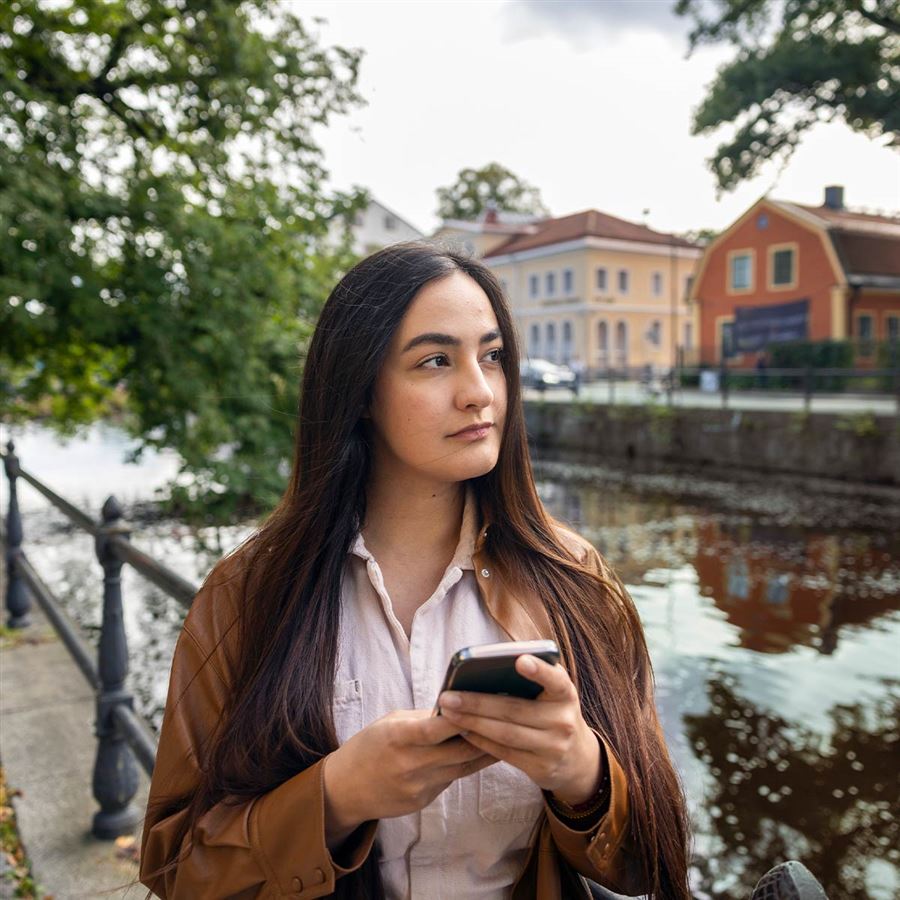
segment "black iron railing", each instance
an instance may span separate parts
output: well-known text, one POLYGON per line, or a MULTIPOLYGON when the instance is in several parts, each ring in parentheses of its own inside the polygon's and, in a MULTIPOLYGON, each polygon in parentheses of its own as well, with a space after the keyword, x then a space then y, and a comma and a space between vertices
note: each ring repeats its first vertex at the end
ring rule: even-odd
POLYGON ((9 507, 3 536, 7 566, 6 602, 9 628, 28 628, 32 596, 38 603, 96 695, 95 732, 98 744, 93 774, 93 794, 100 808, 93 818, 92 832, 97 838, 111 839, 130 832, 144 814, 131 803, 138 789, 137 761, 151 775, 156 755, 156 740, 149 725, 133 709, 133 697, 126 685, 129 660, 122 605, 121 569, 127 563, 172 597, 189 607, 198 588, 132 545, 120 505, 111 495, 103 505, 99 523, 21 468, 12 440, 0 454, 9 484, 9 507), (103 610, 99 646, 95 655, 28 560, 23 550, 23 525, 18 503, 17 479, 27 481, 80 528, 94 536, 98 560, 103 569, 103 610))

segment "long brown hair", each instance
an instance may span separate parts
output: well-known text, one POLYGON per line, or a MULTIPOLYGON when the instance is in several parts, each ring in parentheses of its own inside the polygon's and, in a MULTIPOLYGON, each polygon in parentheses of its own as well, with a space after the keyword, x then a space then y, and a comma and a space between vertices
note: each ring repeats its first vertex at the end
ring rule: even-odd
MULTIPOLYGON (((196 790, 173 805, 184 810, 182 839, 204 811, 225 798, 250 798, 269 791, 337 748, 332 706, 340 615, 341 581, 350 544, 365 517, 371 450, 362 418, 391 339, 414 297, 426 284, 460 271, 472 278, 488 296, 502 333, 508 405, 498 462, 492 471, 472 481, 483 515, 492 523, 484 549, 517 588, 543 598, 563 651, 566 665, 577 681, 586 722, 607 736, 628 777, 631 830, 652 896, 660 900, 687 899, 688 828, 682 791, 655 723, 650 662, 638 615, 629 595, 614 577, 598 575, 567 550, 535 490, 521 402, 516 329, 501 287, 488 267, 466 256, 421 242, 389 246, 358 263, 335 287, 322 310, 305 363, 292 474, 281 502, 241 552, 246 554, 244 604, 237 622, 240 653, 234 657, 233 693, 217 729, 196 790)), ((345 898, 383 898, 376 852, 359 870, 338 880, 334 896, 345 898)))

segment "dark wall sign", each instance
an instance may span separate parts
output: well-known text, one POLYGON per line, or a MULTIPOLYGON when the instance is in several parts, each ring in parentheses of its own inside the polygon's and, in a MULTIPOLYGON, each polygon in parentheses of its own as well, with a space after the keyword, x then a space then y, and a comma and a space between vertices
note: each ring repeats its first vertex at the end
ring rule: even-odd
POLYGON ((803 299, 783 304, 736 308, 733 333, 735 350, 740 353, 764 350, 769 345, 782 342, 808 339, 809 299, 803 299))

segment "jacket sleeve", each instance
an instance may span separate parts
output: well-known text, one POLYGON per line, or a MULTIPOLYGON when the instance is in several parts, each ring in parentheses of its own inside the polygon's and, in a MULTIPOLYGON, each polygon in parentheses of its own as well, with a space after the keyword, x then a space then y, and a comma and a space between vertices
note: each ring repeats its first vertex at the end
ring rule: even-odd
POLYGON ((586 877, 616 892, 635 895, 644 893, 643 886, 635 874, 639 871, 632 862, 629 841, 629 806, 627 778, 607 741, 598 734, 604 746, 610 777, 610 801, 608 810, 599 821, 586 830, 576 830, 560 819, 545 801, 547 823, 552 839, 560 853, 571 866, 586 877))
MULTIPOLYGON (((546 802, 546 825, 553 842, 565 860, 579 873, 613 891, 630 896, 643 895, 646 891, 642 866, 632 840, 630 824, 628 778, 606 736, 595 732, 603 745, 610 774, 610 803, 607 812, 599 821, 582 831, 574 829, 558 817, 546 802)), ((583 538, 576 536, 582 548, 582 564, 604 578, 617 580, 597 550, 583 538)), ((656 713, 651 683, 648 678, 641 704, 641 719, 660 741, 664 741, 656 713)))
POLYGON ((197 784, 206 746, 224 707, 228 688, 221 654, 206 648, 205 644, 220 645, 214 640, 201 641, 190 622, 204 591, 200 592, 176 645, 165 712, 143 829, 140 880, 163 900, 195 900, 199 898, 271 898, 275 897, 314 898, 333 893, 336 879, 361 866, 372 847, 377 822, 364 823, 342 848, 340 863, 332 857, 326 845, 322 760, 262 796, 217 803, 199 818, 192 833, 181 842, 178 864, 161 872, 176 850, 174 844, 187 812, 181 799, 197 784))

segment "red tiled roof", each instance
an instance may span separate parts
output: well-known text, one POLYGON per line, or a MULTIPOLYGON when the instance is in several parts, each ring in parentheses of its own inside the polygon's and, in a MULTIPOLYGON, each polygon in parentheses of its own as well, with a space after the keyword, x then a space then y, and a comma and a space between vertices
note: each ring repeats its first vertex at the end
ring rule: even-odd
POLYGON ((792 204, 823 219, 831 226, 849 230, 869 230, 866 226, 875 225, 886 225, 900 227, 900 217, 881 214, 873 214, 853 211, 845 208, 837 209, 823 205, 815 207, 802 204, 792 204))
POLYGON ((646 226, 631 222, 594 210, 588 210, 567 216, 549 219, 532 224, 532 233, 516 235, 491 250, 484 258, 488 258, 588 237, 596 237, 624 241, 659 244, 666 246, 686 247, 699 249, 698 245, 679 237, 655 231, 646 226))
POLYGON ((900 277, 900 233, 894 235, 860 231, 852 231, 842 228, 830 228, 829 234, 846 272, 855 275, 871 275, 900 277))
POLYGON ((770 201, 782 207, 811 217, 818 226, 823 228, 831 240, 846 274, 863 278, 888 279, 900 279, 900 216, 859 212, 844 208, 837 209, 824 205, 812 206, 781 201, 770 201))

